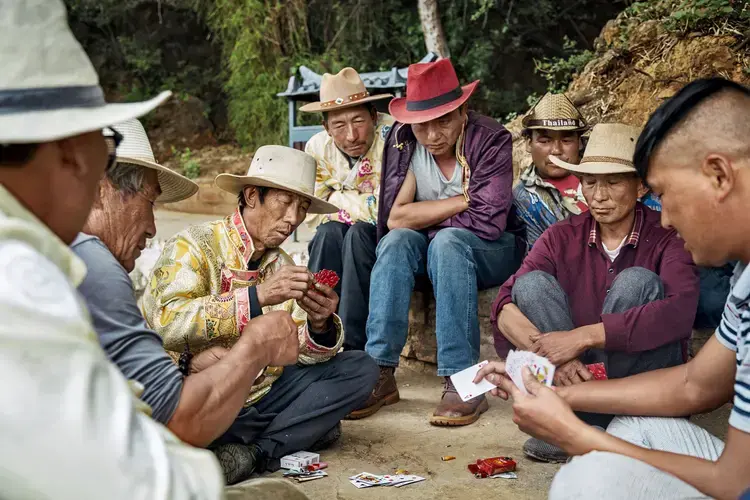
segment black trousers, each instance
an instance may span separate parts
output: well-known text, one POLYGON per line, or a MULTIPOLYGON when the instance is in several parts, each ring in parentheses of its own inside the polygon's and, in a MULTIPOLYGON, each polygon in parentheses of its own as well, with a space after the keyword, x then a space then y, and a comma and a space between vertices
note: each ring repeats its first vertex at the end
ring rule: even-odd
POLYGON ((325 268, 334 271, 342 278, 335 290, 340 298, 338 312, 343 324, 345 337, 344 346, 345 350, 363 350, 366 343, 366 327, 369 310, 370 277, 376 258, 376 228, 373 224, 358 222, 351 226, 333 221, 319 225, 308 247, 309 255, 309 268, 313 273, 325 268))
POLYGON ((278 459, 288 454, 306 450, 340 422, 348 414, 362 405, 366 401, 379 377, 379 369, 370 356, 363 352, 341 352, 328 362, 306 366, 297 365, 285 367, 282 376, 274 382, 269 393, 252 406, 243 408, 236 419, 226 432, 211 445, 212 447, 229 443, 257 444, 272 459, 278 459))

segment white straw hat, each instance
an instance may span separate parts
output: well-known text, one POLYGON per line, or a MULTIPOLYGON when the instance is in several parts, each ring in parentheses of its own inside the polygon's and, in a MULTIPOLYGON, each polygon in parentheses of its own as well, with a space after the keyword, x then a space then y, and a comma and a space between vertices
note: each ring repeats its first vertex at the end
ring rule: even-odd
POLYGON ((170 96, 168 90, 148 102, 121 104, 107 104, 96 73, 88 57, 68 26, 65 8, 61 0, 15 0, 2 3, 0 10, 0 123, 0 144, 49 142, 101 129, 107 126, 144 115, 156 107, 170 96))
POLYGON ((199 188, 197 184, 183 176, 163 166, 156 163, 146 132, 141 123, 136 119, 132 119, 125 122, 117 124, 112 127, 123 135, 123 140, 117 148, 116 153, 118 163, 137 165, 157 171, 161 194, 157 201, 163 203, 176 202, 190 197, 196 193, 199 188))
POLYGON ((332 204, 314 196, 314 190, 317 166, 316 161, 312 156, 302 151, 283 146, 273 145, 267 145, 259 148, 256 152, 246 175, 221 174, 216 177, 215 184, 221 189, 237 195, 246 185, 262 186, 290 191, 310 199, 311 203, 308 212, 314 214, 335 213, 340 209, 332 204))
POLYGON ((596 124, 592 130, 583 156, 579 165, 565 162, 552 155, 548 157, 554 164, 570 171, 585 174, 596 174, 633 173, 637 172, 633 162, 633 157, 637 141, 641 131, 640 128, 622 124, 612 123, 596 124))

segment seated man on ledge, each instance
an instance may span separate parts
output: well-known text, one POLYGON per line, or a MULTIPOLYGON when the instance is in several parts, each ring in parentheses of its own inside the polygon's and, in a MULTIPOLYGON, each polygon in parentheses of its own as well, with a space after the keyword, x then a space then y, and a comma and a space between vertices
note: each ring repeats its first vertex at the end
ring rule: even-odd
POLYGON ((651 116, 637 145, 635 160, 639 173, 662 199, 662 225, 677 228, 698 265, 717 265, 734 260, 739 261, 719 329, 697 355, 686 364, 617 380, 599 381, 549 390, 526 372, 525 383, 531 394, 523 395, 504 374, 503 362, 492 362, 477 375, 498 386, 494 394, 503 397, 513 396, 514 420, 523 431, 563 447, 574 458, 556 474, 549 495, 549 499, 678 500, 713 498, 729 500, 750 499, 750 273, 746 265, 750 260, 750 151, 747 140, 750 135, 750 90, 723 78, 693 81, 665 103, 651 116), (733 401, 726 443, 684 417, 711 411, 733 401), (606 433, 585 424, 571 410, 612 413, 631 416, 614 418, 606 433))
POLYGON ((303 152, 281 146, 263 146, 257 150, 246 176, 220 174, 215 181, 218 187, 240 196, 238 209, 223 220, 191 226, 168 241, 156 264, 143 298, 143 308, 149 325, 163 337, 165 349, 177 352, 189 349, 196 354, 211 348, 231 348, 244 338, 249 320, 273 311, 287 311, 295 321, 299 337, 299 356, 297 364, 285 367, 269 366, 251 376, 255 382, 246 397, 246 404, 227 431, 213 443, 220 461, 233 468, 225 471, 229 483, 245 479, 254 471, 277 470, 281 457, 292 452, 307 450, 329 433, 338 434, 341 419, 366 400, 377 380, 378 369, 368 355, 358 350, 337 354, 343 342, 343 328, 335 310, 339 299, 331 287, 314 282, 307 268, 295 266, 291 258, 279 248, 309 213, 332 213, 338 208, 313 196, 316 166, 314 158, 303 152))
MULTIPOLYGON (((556 366, 555 383, 559 386, 576 384, 593 378, 585 364, 603 362, 610 379, 685 363, 698 299, 697 270, 676 231, 659 227, 659 214, 636 202, 643 186, 631 161, 640 129, 620 124, 599 124, 594 127, 585 154, 578 166, 550 157, 555 164, 581 175, 582 191, 591 210, 551 226, 535 244, 517 273, 503 285, 493 306, 493 318, 497 318, 495 341, 498 354, 505 358, 511 345, 546 356, 556 366)), ((524 452, 533 458, 551 462, 566 461, 564 450, 531 438, 524 446, 524 452)), ((582 414, 581 418, 588 423, 606 428, 613 415, 582 414)))
POLYGON ((406 98, 394 99, 390 104, 390 112, 398 122, 388 135, 384 156, 378 224, 377 258, 372 274, 366 350, 380 366, 381 378, 367 403, 350 417, 358 418, 374 413, 383 405, 398 401, 399 395, 394 373, 407 338, 410 300, 416 277, 430 277, 437 304, 436 322, 438 375, 446 378, 442 400, 429 422, 435 425, 457 426, 474 423, 489 406, 483 395, 464 403, 455 391, 449 376, 475 364, 479 358, 480 334, 477 307, 478 290, 499 285, 519 267, 524 243, 505 231, 507 217, 512 205, 511 186, 512 182, 511 135, 503 126, 494 120, 467 110, 467 102, 479 81, 461 87, 450 60, 443 59, 433 63, 412 64, 409 69, 406 98))
POLYGON ((225 432, 237 417, 259 371, 269 365, 295 364, 299 351, 297 328, 288 312, 276 311, 248 321, 240 338, 230 351, 220 347, 213 347, 202 352, 191 361, 189 373, 183 374, 163 347, 161 338, 148 327, 138 307, 129 275, 141 251, 156 232, 153 209, 154 202, 174 202, 191 196, 199 189, 195 183, 155 162, 147 136, 140 122, 136 119, 113 126, 124 138, 117 148, 117 161, 108 168, 99 186, 92 210, 84 228, 70 247, 85 262, 88 271, 78 290, 86 301, 101 345, 110 359, 128 379, 138 382, 144 389, 141 398, 150 407, 152 418, 165 425, 182 440, 195 446, 205 447, 225 432))

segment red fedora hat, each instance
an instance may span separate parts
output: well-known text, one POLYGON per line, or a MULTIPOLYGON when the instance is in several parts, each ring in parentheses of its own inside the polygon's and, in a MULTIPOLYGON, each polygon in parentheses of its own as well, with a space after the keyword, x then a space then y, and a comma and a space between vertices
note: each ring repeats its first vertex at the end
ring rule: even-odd
POLYGON ((458 108, 467 101, 475 90, 479 80, 473 82, 464 86, 460 85, 455 71, 449 59, 442 59, 431 63, 416 63, 409 66, 408 71, 406 91, 406 98, 394 98, 389 105, 390 114, 399 122, 408 124, 423 123, 444 115, 458 108))

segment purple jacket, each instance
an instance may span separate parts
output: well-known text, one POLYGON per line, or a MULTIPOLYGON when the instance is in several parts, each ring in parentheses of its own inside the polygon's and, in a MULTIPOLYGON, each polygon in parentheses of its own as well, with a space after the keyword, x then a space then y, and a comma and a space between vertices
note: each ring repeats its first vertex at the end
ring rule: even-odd
MULTIPOLYGON (((468 229, 481 238, 491 241, 497 240, 506 229, 506 225, 512 205, 512 185, 513 179, 511 134, 496 120, 470 111, 465 136, 464 153, 470 169, 468 192, 470 208, 429 229, 431 238, 440 228, 455 227, 468 229)), ((377 231, 378 241, 388 232, 387 222, 392 207, 404 181, 416 144, 416 140, 410 125, 395 123, 387 136, 382 162, 379 206, 378 210, 377 231)))

